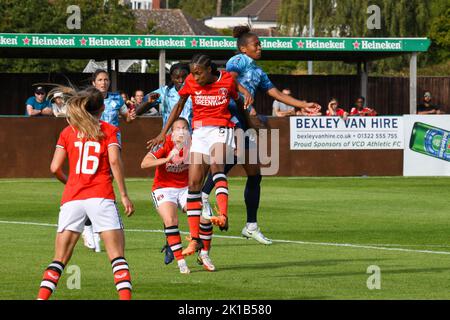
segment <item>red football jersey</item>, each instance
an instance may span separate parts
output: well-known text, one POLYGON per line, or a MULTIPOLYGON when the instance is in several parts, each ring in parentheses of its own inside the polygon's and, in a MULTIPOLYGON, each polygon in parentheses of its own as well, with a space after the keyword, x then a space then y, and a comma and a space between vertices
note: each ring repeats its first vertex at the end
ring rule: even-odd
POLYGON ((377 112, 376 111, 369 108, 365 107, 360 111, 356 108, 354 106, 351 110, 350 115, 354 115, 369 116, 376 116, 377 114, 377 112))
MULTIPOLYGON (((165 164, 161 165, 156 168, 152 190, 153 191, 160 188, 184 188, 188 186, 188 171, 189 165, 183 162, 179 164, 175 163, 171 160, 165 164)), ((163 146, 156 151, 151 153, 156 159, 164 158, 167 157, 174 147, 174 143, 171 139, 171 135, 167 135, 163 146)), ((183 158, 183 149, 179 151, 178 157, 183 158)))
MULTIPOLYGON (((342 116, 340 117, 344 116, 345 110, 341 109, 342 108, 337 108, 335 112, 336 112, 336 116, 342 116)), ((331 115, 330 114, 329 110, 327 110, 326 113, 327 116, 331 115)))
POLYGON ((202 86, 198 85, 191 73, 185 80, 184 85, 178 92, 180 96, 190 96, 192 101, 193 109, 193 128, 198 128, 202 126, 219 126, 234 127, 234 123, 230 121, 231 115, 228 106, 231 98, 237 100, 239 96, 236 90, 236 85, 233 77, 228 71, 221 71, 218 80, 213 83, 202 86))
POLYGON ((108 154, 108 147, 112 145, 120 146, 117 135, 120 129, 103 121, 100 121, 101 125, 101 130, 104 134, 104 138, 100 141, 93 141, 79 138, 78 131, 71 126, 67 126, 61 133, 56 147, 65 149, 67 151, 69 163, 69 176, 62 197, 61 204, 75 200, 82 200, 92 198, 102 198, 115 200, 108 154))

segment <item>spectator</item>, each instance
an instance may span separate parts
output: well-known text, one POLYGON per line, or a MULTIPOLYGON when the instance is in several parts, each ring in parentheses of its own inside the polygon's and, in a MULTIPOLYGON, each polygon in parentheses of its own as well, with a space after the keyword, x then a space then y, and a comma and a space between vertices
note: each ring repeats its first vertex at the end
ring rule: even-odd
POLYGON ((41 115, 48 116, 52 115, 52 109, 50 103, 50 101, 46 99, 46 91, 42 86, 37 87, 33 96, 27 99, 26 104, 26 115, 31 116, 39 116, 41 115))
MULTIPOLYGON (((135 91, 134 101, 136 105, 136 108, 139 108, 143 106, 144 104, 144 91, 139 89, 135 91)), ((143 116, 159 116, 159 112, 157 108, 153 106, 146 112, 141 115, 143 116)))
POLYGON ((430 92, 425 92, 423 99, 423 103, 419 104, 417 108, 417 114, 421 115, 434 114, 442 114, 444 113, 440 110, 440 106, 431 103, 431 101, 432 97, 430 92))
POLYGON ((327 116, 339 116, 345 118, 347 118, 348 114, 346 111, 341 108, 339 108, 339 103, 337 99, 336 98, 332 98, 329 103, 328 106, 326 113, 327 116))
POLYGON ((52 106, 52 110, 55 117, 66 117, 67 113, 67 107, 63 99, 63 93, 61 92, 56 92, 53 96, 51 100, 52 102, 53 100, 52 106))
POLYGON ((135 105, 134 101, 131 100, 133 99, 130 99, 127 93, 123 91, 120 91, 120 95, 125 103, 126 106, 128 110, 130 110, 135 109, 135 105))
POLYGON ((351 116, 376 116, 377 114, 376 110, 372 108, 368 107, 364 107, 365 102, 365 98, 361 96, 355 101, 354 106, 351 110, 350 113, 351 116))
MULTIPOLYGON (((273 103, 273 114, 271 115, 278 117, 284 117, 291 116, 296 114, 295 109, 294 107, 286 105, 285 103, 275 100, 273 103)), ((286 88, 282 90, 282 94, 283 93, 290 96, 292 94, 291 93, 290 89, 286 88)))

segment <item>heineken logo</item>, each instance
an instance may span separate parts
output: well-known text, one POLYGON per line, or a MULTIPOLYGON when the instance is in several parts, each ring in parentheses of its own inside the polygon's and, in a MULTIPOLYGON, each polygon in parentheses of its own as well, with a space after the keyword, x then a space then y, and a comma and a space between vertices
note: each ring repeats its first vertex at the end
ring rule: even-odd
MULTIPOLYGON (((183 49, 236 50, 236 41, 233 37, 191 36, 113 35, 75 35, 19 34, 0 34, 0 47, 31 47, 70 48, 128 48, 143 49, 147 48, 164 49, 183 49)), ((427 50, 431 41, 425 38, 410 39, 389 39, 369 38, 365 39, 357 38, 300 38, 278 37, 261 37, 261 47, 267 50, 294 50, 339 51, 394 51, 423 52, 427 50)))
POLYGON ((18 45, 18 36, 10 38, 8 37, 0 36, 0 45, 7 46, 18 45))
POLYGON ((356 40, 353 44, 353 49, 357 50, 361 49, 364 50, 402 50, 402 41, 398 40, 398 41, 387 41, 364 40, 358 41, 356 40))
POLYGON ((324 49, 343 50, 346 48, 345 44, 345 40, 304 40, 306 41, 298 40, 300 41, 296 42, 298 48, 305 49, 324 49))

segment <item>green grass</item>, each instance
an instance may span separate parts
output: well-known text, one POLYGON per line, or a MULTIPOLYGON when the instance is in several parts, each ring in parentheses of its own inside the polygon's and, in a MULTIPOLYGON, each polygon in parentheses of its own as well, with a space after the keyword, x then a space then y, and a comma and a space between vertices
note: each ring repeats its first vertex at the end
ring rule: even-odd
MULTIPOLYGON (((195 263, 194 257, 186 258, 192 272, 189 276, 179 274, 176 263, 166 266, 159 250, 164 241, 163 234, 152 232, 137 232, 130 229, 162 229, 162 224, 154 209, 149 196, 151 180, 128 179, 128 188, 137 210, 133 217, 124 219, 127 245, 126 254, 132 273, 135 299, 450 299, 450 256, 439 252, 450 252, 450 212, 448 204, 449 178, 264 178, 262 188, 259 223, 266 235, 272 239, 298 241, 307 243, 274 242, 272 246, 263 246, 251 240, 228 238, 214 238, 211 256, 218 270, 210 274, 195 263), (381 267, 381 290, 368 290, 366 283, 369 275, 365 272, 371 264, 381 267), (405 249, 413 251, 390 251, 359 247, 329 246, 334 243, 405 249), (417 250, 427 250, 433 252, 423 253, 417 250)), ((0 221, 0 260, 3 264, 0 279, 0 299, 35 299, 43 271, 52 258, 55 228, 46 226, 9 224, 0 221)), ((15 180, 0 180, 0 220, 56 224, 62 187, 57 181, 45 179, 19 179, 15 180)), ((81 267, 81 290, 69 290, 66 285, 69 275, 64 274, 53 299, 116 299, 110 265, 104 252, 97 254, 89 251, 79 243, 69 264, 81 267)), ((222 236, 238 236, 245 221, 245 208, 243 200, 244 178, 231 178, 230 183, 230 228, 228 233, 217 231, 222 236)), ((187 230, 186 218, 182 217, 181 230, 187 230)))

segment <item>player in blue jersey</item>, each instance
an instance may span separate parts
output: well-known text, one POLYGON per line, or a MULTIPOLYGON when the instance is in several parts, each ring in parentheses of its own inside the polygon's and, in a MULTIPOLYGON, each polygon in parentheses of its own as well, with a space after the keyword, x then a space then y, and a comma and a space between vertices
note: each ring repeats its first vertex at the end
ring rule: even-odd
MULTIPOLYGON (((137 107, 136 114, 141 115, 143 114, 153 107, 159 104, 160 106, 160 112, 163 122, 161 127, 165 126, 172 110, 180 98, 178 92, 181 88, 185 79, 190 72, 189 65, 182 63, 177 63, 172 65, 169 72, 170 78, 170 84, 162 86, 158 89, 148 94, 144 97, 144 103, 140 106, 137 107)), ((186 103, 180 116, 181 117, 186 119, 189 123, 191 125, 193 115, 191 98, 189 98, 186 103)))
MULTIPOLYGON (((105 107, 100 119, 101 120, 117 127, 119 126, 119 114, 123 117, 127 123, 132 122, 136 117, 135 109, 129 111, 123 99, 119 93, 108 92, 110 85, 109 73, 101 69, 97 69, 93 74, 91 79, 92 83, 92 86, 99 90, 103 94, 105 107)), ((98 252, 100 252, 100 238, 98 234, 93 232, 91 221, 88 219, 85 224, 85 228, 82 234, 85 246, 98 252)), ((121 141, 121 136, 119 131, 117 138, 120 143, 121 141)))
MULTIPOLYGON (((230 72, 240 84, 246 88, 254 98, 257 90, 260 90, 277 100, 297 108, 301 108, 309 114, 318 114, 321 108, 317 103, 310 103, 296 99, 279 91, 272 83, 265 72, 254 62, 262 57, 261 43, 257 35, 251 32, 249 27, 245 26, 238 26, 233 29, 233 35, 237 40, 237 46, 239 53, 231 58, 226 65, 226 70, 230 72)), ((257 224, 257 212, 260 200, 260 185, 262 177, 259 164, 242 164, 247 174, 247 180, 244 193, 247 212, 247 222, 242 231, 242 235, 247 238, 252 238, 263 244, 269 245, 273 242, 264 236, 257 224)), ((214 187, 211 174, 210 174, 202 190, 203 210, 202 216, 206 217, 211 216, 212 212, 208 200, 209 195, 214 187)), ((250 122, 239 114, 234 102, 232 101, 229 106, 235 124, 246 132, 250 122)), ((248 149, 252 147, 252 141, 246 137, 245 145, 246 149, 246 159, 248 159, 248 149)), ((235 164, 227 164, 225 168, 226 175, 235 164)), ((252 111, 251 105, 246 111, 252 111)))

